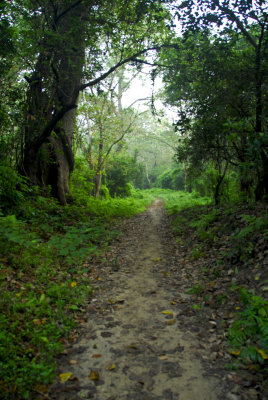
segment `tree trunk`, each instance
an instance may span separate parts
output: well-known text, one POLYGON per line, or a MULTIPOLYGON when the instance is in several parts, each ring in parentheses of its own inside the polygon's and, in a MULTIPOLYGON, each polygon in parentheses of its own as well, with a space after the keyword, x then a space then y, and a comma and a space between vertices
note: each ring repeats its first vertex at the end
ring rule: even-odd
POLYGON ((99 197, 100 193, 102 177, 103 160, 103 156, 104 138, 102 132, 102 127, 101 125, 99 134, 100 133, 98 149, 99 153, 98 154, 98 158, 96 171, 95 176, 95 188, 94 197, 97 198, 99 197))
POLYGON ((102 177, 101 171, 100 170, 97 174, 96 172, 95 179, 95 198, 98 198, 100 194, 101 185, 102 177))
POLYGON ((66 197, 69 193, 69 177, 74 165, 74 159, 72 150, 76 111, 79 89, 81 82, 82 72, 84 61, 84 44, 85 40, 84 29, 84 16, 88 6, 81 3, 67 12, 61 6, 63 1, 58 1, 58 13, 51 18, 49 29, 54 32, 57 38, 53 43, 44 35, 40 53, 35 69, 31 77, 27 79, 29 86, 27 98, 27 104, 24 147, 22 164, 20 168, 21 172, 28 177, 33 184, 45 187, 51 185, 52 195, 59 199, 60 203, 66 205, 66 197))
POLYGON ((262 169, 259 175, 259 177, 257 185, 255 191, 255 198, 258 202, 260 200, 264 200, 268 201, 268 159, 266 155, 264 150, 262 149, 261 153, 262 163, 262 169))
POLYGON ((220 203, 220 187, 222 183, 224 180, 227 170, 228 166, 228 162, 227 161, 222 174, 221 171, 221 167, 219 163, 219 174, 218 176, 216 185, 214 193, 214 198, 215 204, 217 207, 220 203))

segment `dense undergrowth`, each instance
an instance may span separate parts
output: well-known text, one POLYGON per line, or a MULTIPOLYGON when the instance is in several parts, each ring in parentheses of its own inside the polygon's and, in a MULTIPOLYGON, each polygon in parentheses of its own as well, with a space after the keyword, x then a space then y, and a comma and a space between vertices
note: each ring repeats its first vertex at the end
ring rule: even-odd
POLYGON ((194 306, 197 311, 210 307, 223 315, 221 323, 225 328, 226 346, 233 357, 232 363, 228 366, 239 367, 241 362, 249 368, 268 373, 268 303, 267 299, 268 285, 267 267, 268 247, 268 222, 267 205, 260 204, 230 204, 223 207, 202 206, 192 207, 179 213, 173 211, 173 218, 174 232, 179 241, 187 246, 193 266, 200 269, 200 280, 197 285, 189 289, 188 293, 193 295, 196 300, 194 306), (216 290, 222 283, 224 290, 216 290))

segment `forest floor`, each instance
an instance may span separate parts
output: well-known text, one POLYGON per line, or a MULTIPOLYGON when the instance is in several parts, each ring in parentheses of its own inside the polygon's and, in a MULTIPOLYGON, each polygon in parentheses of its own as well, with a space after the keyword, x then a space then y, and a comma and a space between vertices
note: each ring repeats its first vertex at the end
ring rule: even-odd
MULTIPOLYGON (((231 362, 233 357, 226 347, 225 328, 222 323, 232 319, 232 312, 214 301, 213 306, 199 307, 200 293, 189 294, 189 289, 195 287, 200 281, 200 268, 196 268, 196 263, 187 258, 187 244, 178 241, 174 235, 162 201, 157 199, 145 212, 120 223, 121 236, 110 246, 108 258, 95 264, 89 276, 94 283, 94 293, 88 306, 87 318, 82 325, 80 335, 76 343, 67 347, 59 359, 58 379, 45 397, 50 399, 65 400, 91 399, 102 400, 264 400, 263 376, 257 371, 241 367, 237 370, 226 369, 226 364, 231 362)), ((217 280, 217 284, 208 282, 206 288, 210 293, 214 291, 225 293, 225 285, 230 285, 230 274, 217 280)), ((228 305, 234 310, 235 304, 228 305)))

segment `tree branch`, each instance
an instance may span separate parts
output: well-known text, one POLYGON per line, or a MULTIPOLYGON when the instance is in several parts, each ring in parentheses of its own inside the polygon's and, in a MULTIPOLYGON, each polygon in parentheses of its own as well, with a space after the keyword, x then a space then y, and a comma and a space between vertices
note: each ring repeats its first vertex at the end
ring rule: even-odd
POLYGON ((131 61, 135 61, 136 57, 137 57, 148 52, 153 50, 158 51, 162 49, 163 48, 174 48, 178 49, 179 47, 178 45, 174 44, 165 44, 167 45, 163 45, 144 49, 121 61, 116 64, 107 71, 101 75, 97 78, 80 86, 78 90, 79 91, 81 91, 89 87, 93 86, 97 84, 103 80, 115 71, 115 70, 131 61))
MULTIPOLYGON (((131 61, 140 55, 152 50, 159 50, 162 48, 179 48, 176 44, 172 45, 166 44, 168 45, 163 45, 150 48, 144 49, 129 57, 119 62, 112 67, 106 72, 97 78, 87 83, 82 85, 74 92, 71 104, 64 105, 61 110, 57 112, 48 124, 47 124, 42 133, 36 141, 34 145, 35 149, 39 150, 39 148, 44 142, 51 133, 55 127, 58 122, 62 119, 67 112, 77 107, 76 102, 80 91, 81 91, 87 88, 95 85, 103 80, 111 74, 117 69, 121 66, 131 61)), ((65 14, 71 9, 75 7, 83 1, 79 0, 66 10, 64 12, 65 14)))
POLYGON ((58 111, 55 115, 49 122, 44 129, 42 133, 37 139, 34 144, 34 147, 36 152, 49 136, 53 130, 56 126, 56 125, 67 112, 77 107, 76 103, 64 106, 59 112, 58 111))
POLYGON ((59 20, 65 15, 73 9, 79 5, 84 1, 82 0, 78 0, 69 7, 62 12, 62 13, 58 15, 55 21, 57 24, 59 20))
POLYGON ((258 46, 255 40, 249 33, 246 29, 243 24, 233 11, 226 7, 220 4, 219 0, 215 0, 215 3, 220 10, 226 15, 228 19, 236 23, 237 26, 248 41, 256 50, 258 46))
POLYGON ((160 67, 167 68, 168 66, 163 64, 153 63, 151 63, 141 59, 135 58, 133 61, 144 64, 155 67, 160 67))
POLYGON ((150 100, 151 98, 152 97, 148 97, 144 98, 141 98, 136 100, 130 104, 127 108, 127 109, 131 108, 134 104, 140 101, 150 100))

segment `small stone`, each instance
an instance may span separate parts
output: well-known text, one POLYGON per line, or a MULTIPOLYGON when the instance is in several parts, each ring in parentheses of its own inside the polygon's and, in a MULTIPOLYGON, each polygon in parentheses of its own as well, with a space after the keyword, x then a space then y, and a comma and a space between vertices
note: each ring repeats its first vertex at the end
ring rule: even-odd
POLYGON ((218 356, 217 352, 212 352, 210 355, 210 359, 213 361, 215 361, 216 360, 218 356))
POLYGON ((240 400, 240 397, 233 393, 228 393, 226 396, 226 400, 240 400))

